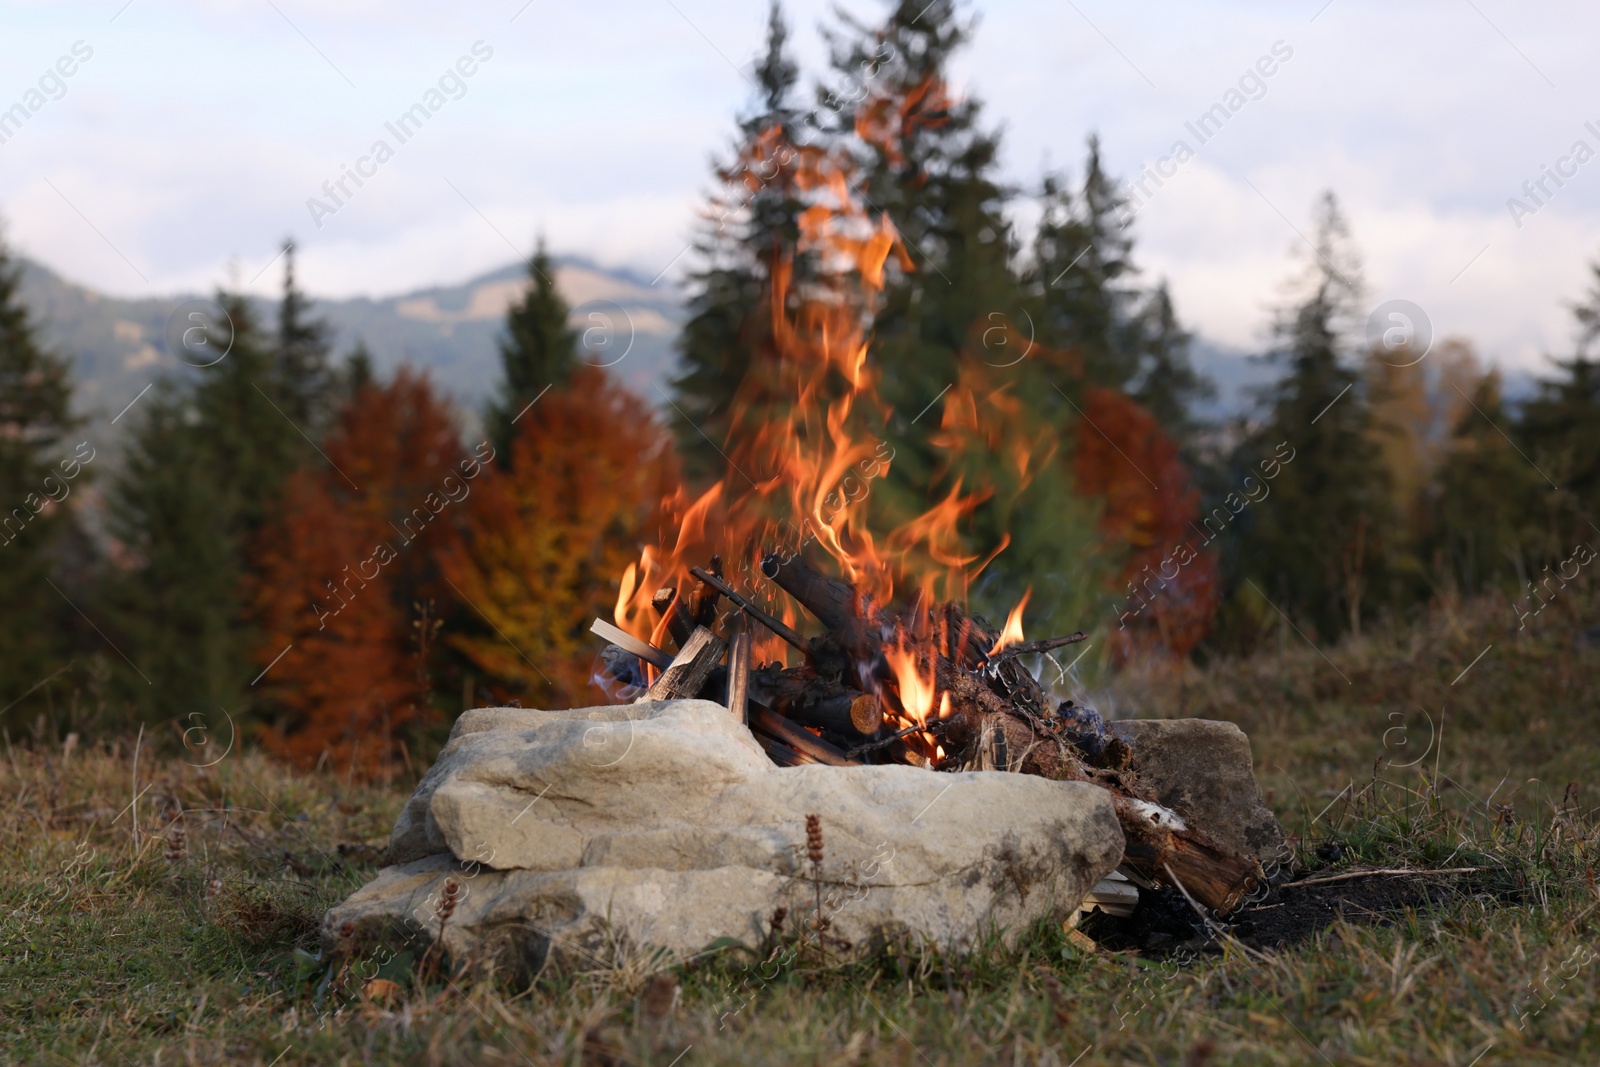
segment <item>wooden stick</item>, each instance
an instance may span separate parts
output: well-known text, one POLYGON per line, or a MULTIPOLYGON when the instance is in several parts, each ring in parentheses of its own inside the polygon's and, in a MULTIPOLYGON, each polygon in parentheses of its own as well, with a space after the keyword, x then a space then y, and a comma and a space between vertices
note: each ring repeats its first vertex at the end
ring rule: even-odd
POLYGON ((846 755, 852 758, 863 753, 891 746, 896 742, 915 733, 925 731, 927 727, 920 725, 911 725, 887 737, 856 746, 847 751, 846 755))
POLYGON ((699 568, 691 568, 690 573, 700 581, 710 586, 717 592, 731 600, 762 625, 803 653, 808 652, 808 644, 797 632, 762 610, 719 578, 699 568))
POLYGON ((672 654, 642 641, 612 624, 596 617, 591 626, 591 631, 613 644, 624 649, 664 670, 673 664, 674 658, 672 654))
POLYGON ((660 588, 652 597, 652 606, 658 614, 666 617, 669 631, 675 644, 681 649, 692 633, 694 625, 681 601, 677 600, 675 588, 669 586, 660 588))
POLYGON ((840 750, 762 705, 751 700, 748 704, 748 721, 752 730, 758 734, 763 734, 799 752, 817 762, 835 766, 854 766, 860 764, 840 750))
POLYGON ((1490 869, 1482 867, 1464 867, 1462 868, 1430 869, 1370 869, 1347 872, 1336 875, 1301 880, 1284 884, 1277 888, 1284 889, 1337 882, 1368 876, 1429 876, 1477 873, 1490 869))
POLYGON ((748 624, 742 615, 735 621, 736 629, 729 648, 728 659, 727 705, 732 715, 742 723, 747 722, 748 714, 747 702, 749 687, 750 661, 752 638, 748 624))
POLYGON ((1080 631, 1071 635, 1021 643, 1004 648, 990 658, 990 662, 997 662, 1008 657, 1045 652, 1061 647, 1081 642, 1087 639, 1087 634, 1080 631))
POLYGON ((761 733, 754 733, 753 735, 758 744, 764 749, 776 765, 783 767, 792 767, 821 762, 802 753, 779 741, 772 739, 761 733))
POLYGON ((722 639, 705 627, 696 627, 689 639, 641 700, 655 701, 696 697, 712 670, 722 658, 726 647, 722 639))

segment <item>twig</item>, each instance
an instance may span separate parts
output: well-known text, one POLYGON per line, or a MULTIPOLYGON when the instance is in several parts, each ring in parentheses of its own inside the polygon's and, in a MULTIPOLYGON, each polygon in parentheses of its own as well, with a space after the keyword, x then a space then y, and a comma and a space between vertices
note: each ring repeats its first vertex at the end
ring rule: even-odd
POLYGON ((794 630, 762 610, 719 578, 702 568, 692 567, 689 573, 735 603, 762 625, 803 653, 809 653, 809 648, 805 640, 794 630))
POLYGON ((1483 867, 1462 867, 1460 868, 1426 869, 1370 869, 1346 872, 1336 875, 1301 880, 1284 884, 1277 888, 1284 889, 1337 882, 1367 876, 1412 876, 1478 873, 1490 869, 1483 867))
POLYGON ((1081 631, 1070 635, 1020 643, 1006 647, 987 659, 989 663, 994 664, 1014 656, 1047 652, 1057 648, 1081 642, 1087 639, 1087 634, 1081 631))
POLYGON ((847 756, 853 758, 866 752, 889 746, 894 742, 915 733, 930 729, 930 725, 915 725, 907 727, 885 738, 861 744, 846 751, 847 756))

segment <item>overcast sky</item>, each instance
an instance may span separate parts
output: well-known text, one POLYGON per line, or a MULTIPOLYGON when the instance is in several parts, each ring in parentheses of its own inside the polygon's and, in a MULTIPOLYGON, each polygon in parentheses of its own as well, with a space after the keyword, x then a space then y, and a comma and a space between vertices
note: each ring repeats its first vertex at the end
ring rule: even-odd
MULTIPOLYGON (((286 233, 302 242, 304 283, 317 295, 386 294, 461 280, 525 253, 535 231, 546 232, 554 248, 672 282, 707 182, 707 158, 726 145, 762 35, 765 4, 754 0, 508 0, 482 4, 115 0, 83 4, 0 3, 0 111, 21 103, 27 121, 0 126, 0 206, 11 243, 76 281, 119 294, 156 296, 229 282, 269 293, 278 275, 267 267, 286 233), (332 212, 314 221, 306 203, 384 138, 395 150, 332 212), (442 107, 403 145, 385 129, 460 64, 442 107)), ((1007 177, 1032 185, 1045 165, 1077 172, 1086 134, 1098 130, 1111 171, 1129 181, 1184 142, 1194 153, 1153 191, 1133 226, 1148 275, 1169 278, 1183 320, 1222 344, 1255 346, 1321 188, 1341 196, 1364 257, 1371 304, 1404 297, 1426 309, 1436 334, 1469 336, 1490 359, 1524 368, 1571 345, 1567 301, 1581 296, 1600 238, 1600 20, 1600 6, 1503 0, 1111 3, 1107 0, 1012 0, 971 5, 980 29, 955 78, 1003 126, 1007 177), (1238 108, 1204 143, 1185 124, 1230 101, 1238 108), (1272 75, 1239 83, 1266 56, 1272 75)), ((801 61, 820 70, 822 2, 788 4, 801 61)), ((848 0, 850 10, 876 15, 873 0, 848 0)))

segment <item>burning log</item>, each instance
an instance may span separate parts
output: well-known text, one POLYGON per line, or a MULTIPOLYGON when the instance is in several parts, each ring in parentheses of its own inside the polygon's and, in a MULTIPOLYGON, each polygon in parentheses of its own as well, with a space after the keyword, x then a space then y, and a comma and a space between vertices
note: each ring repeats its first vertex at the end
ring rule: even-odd
POLYGON ((676 589, 670 586, 659 589, 652 597, 652 606, 658 615, 666 617, 669 632, 674 642, 680 649, 686 644, 694 629, 694 624, 683 604, 676 596, 676 589))
POLYGON ((1087 634, 1080 631, 1071 635, 1010 645, 1000 650, 989 658, 991 662, 997 662, 1002 659, 1016 656, 1046 652, 1058 648, 1081 642, 1087 639, 1087 634))
POLYGON ((669 663, 641 700, 655 701, 698 697, 712 670, 720 663, 727 645, 708 628, 701 626, 696 628, 677 655, 669 663))
POLYGON ((844 752, 761 704, 751 701, 748 705, 748 724, 759 738, 763 735, 798 752, 812 761, 834 766, 858 766, 861 762, 848 756, 844 752))
POLYGON ((878 697, 825 680, 808 667, 783 670, 774 665, 754 673, 751 679, 751 690, 756 699, 791 720, 803 725, 817 727, 853 741, 874 736, 883 723, 883 713, 878 697))
POLYGON ((845 649, 861 661, 875 661, 881 649, 881 641, 870 626, 874 613, 870 602, 864 599, 850 583, 826 575, 812 567, 797 555, 783 556, 768 552, 761 561, 761 572, 793 597, 825 626, 845 649))

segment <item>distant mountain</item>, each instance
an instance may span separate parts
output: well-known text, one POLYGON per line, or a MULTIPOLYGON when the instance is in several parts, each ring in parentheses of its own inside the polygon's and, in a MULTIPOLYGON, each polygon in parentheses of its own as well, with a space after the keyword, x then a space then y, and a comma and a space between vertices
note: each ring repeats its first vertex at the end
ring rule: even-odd
MULTIPOLYGON (((454 286, 436 287, 382 299, 315 300, 312 313, 327 320, 335 332, 335 354, 340 357, 360 340, 366 343, 381 374, 405 362, 428 369, 470 417, 480 410, 499 374, 496 340, 501 335, 506 311, 525 289, 525 267, 515 263, 454 286)), ((23 258, 21 295, 37 318, 45 342, 74 361, 80 410, 91 417, 113 417, 158 375, 187 369, 167 346, 168 321, 183 302, 210 294, 182 294, 164 298, 130 300, 106 296, 66 280, 42 265, 23 258)), ((630 272, 605 268, 574 256, 557 259, 556 283, 573 308, 572 323, 624 381, 656 404, 675 364, 673 344, 683 318, 680 294, 665 285, 654 287, 630 272)), ((277 303, 255 300, 263 326, 271 329, 277 303)))
MULTIPOLYGON (((1280 367, 1248 350, 1212 342, 1197 336, 1191 345, 1191 358, 1196 370, 1211 380, 1217 388, 1213 400, 1196 404, 1196 413, 1202 420, 1221 421, 1237 416, 1258 413, 1260 409, 1254 393, 1278 379, 1282 371, 1280 367)), ((1538 392, 1538 379, 1549 371, 1501 367, 1503 397, 1509 404, 1519 404, 1533 397, 1538 392)))
POLYGON ((1251 392, 1276 380, 1279 371, 1266 361, 1254 358, 1249 352, 1196 337, 1191 345, 1191 359, 1196 370, 1211 381, 1217 390, 1213 400, 1197 403, 1195 413, 1200 419, 1211 421, 1224 419, 1250 412, 1256 406, 1251 392))
MULTIPOLYGON (((434 287, 383 299, 316 300, 312 310, 332 325, 339 358, 359 340, 365 341, 381 374, 405 362, 428 369, 473 420, 499 377, 497 338, 501 335, 506 310, 526 286, 524 265, 512 264, 453 286, 434 287)), ((36 262, 22 258, 22 296, 38 318, 46 342, 75 361, 80 410, 92 417, 112 418, 157 375, 186 369, 165 344, 168 319, 179 305, 206 293, 137 300, 108 297, 70 282, 36 262)), ((662 392, 675 369, 674 343, 685 316, 680 292, 664 283, 654 286, 629 271, 602 267, 578 256, 557 258, 556 282, 573 309, 573 327, 588 332, 592 346, 608 351, 616 373, 654 405, 664 404, 662 392)), ((1220 420, 1252 410, 1251 391, 1275 380, 1279 369, 1244 350, 1196 337, 1191 350, 1195 367, 1217 385, 1217 396, 1196 412, 1205 420, 1220 420)), ((1508 400, 1520 401, 1535 392, 1534 374, 1518 369, 1504 373, 1508 400)), ((276 302, 258 299, 254 305, 269 330, 276 312, 276 302)))

